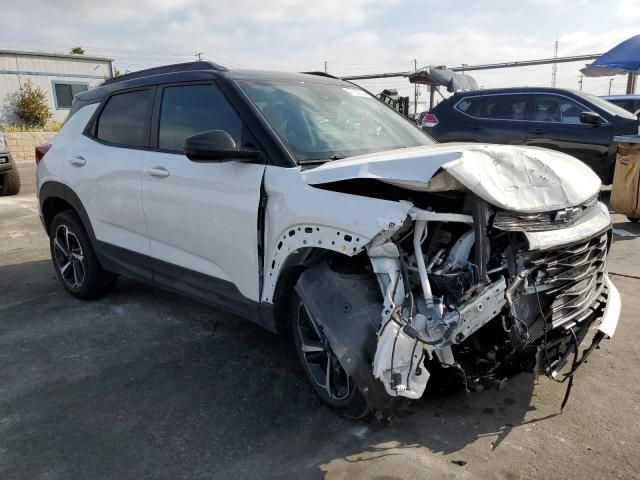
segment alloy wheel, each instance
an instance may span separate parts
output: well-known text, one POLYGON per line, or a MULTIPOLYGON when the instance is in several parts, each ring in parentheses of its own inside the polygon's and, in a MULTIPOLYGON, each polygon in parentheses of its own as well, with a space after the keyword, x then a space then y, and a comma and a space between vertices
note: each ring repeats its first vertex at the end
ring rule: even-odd
POLYGON ((54 258, 58 269, 63 280, 67 286, 74 289, 82 286, 85 278, 86 266, 84 254, 77 236, 71 231, 67 225, 63 224, 57 227, 54 237, 54 258))
POLYGON ((326 391, 331 400, 341 401, 349 397, 354 387, 350 377, 340 364, 326 339, 301 302, 298 308, 297 317, 297 328, 301 346, 302 356, 307 368, 317 385, 326 391))

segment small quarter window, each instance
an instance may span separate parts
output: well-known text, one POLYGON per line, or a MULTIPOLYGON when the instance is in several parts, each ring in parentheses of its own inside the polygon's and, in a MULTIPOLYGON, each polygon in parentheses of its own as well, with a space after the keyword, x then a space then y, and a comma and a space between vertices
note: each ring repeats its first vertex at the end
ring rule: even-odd
POLYGON ((456 108, 461 111, 471 116, 477 116, 481 108, 483 97, 469 97, 471 98, 466 98, 462 100, 457 104, 456 108))
POLYGON ((107 102, 98 119, 96 133, 96 137, 102 141, 123 146, 138 147, 148 146, 148 139, 145 135, 145 126, 150 98, 150 90, 136 91, 113 95, 107 102))

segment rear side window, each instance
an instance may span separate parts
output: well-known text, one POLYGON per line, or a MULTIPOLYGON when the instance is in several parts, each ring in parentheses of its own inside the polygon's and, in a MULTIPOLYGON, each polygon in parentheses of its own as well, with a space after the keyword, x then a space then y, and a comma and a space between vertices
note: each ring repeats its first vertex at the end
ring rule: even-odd
POLYGON ((148 145, 148 138, 145 134, 145 125, 147 120, 150 97, 150 90, 136 91, 113 95, 107 102, 100 115, 97 122, 96 137, 102 141, 122 146, 137 147, 144 147, 148 145))
POLYGON ((497 95, 495 96, 488 96, 484 98, 481 111, 479 116, 483 118, 511 120, 526 120, 526 106, 528 95, 497 95))
POLYGON ((210 130, 224 130, 232 136, 238 145, 242 145, 242 121, 217 87, 211 84, 197 85, 166 87, 163 92, 158 135, 158 147, 163 150, 182 151, 185 139, 190 136, 210 130))
POLYGON ((527 95, 517 94, 507 94, 503 95, 489 95, 467 98, 459 102, 457 106, 458 110, 475 117, 488 119, 503 120, 526 120, 527 95))

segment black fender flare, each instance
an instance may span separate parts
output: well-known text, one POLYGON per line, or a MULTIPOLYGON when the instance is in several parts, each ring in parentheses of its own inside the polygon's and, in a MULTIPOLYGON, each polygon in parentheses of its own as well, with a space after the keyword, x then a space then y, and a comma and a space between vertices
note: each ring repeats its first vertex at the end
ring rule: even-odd
POLYGON ((327 262, 322 263, 306 270, 301 274, 295 287, 309 313, 321 328, 342 366, 352 378, 367 401, 370 407, 386 416, 396 413, 403 403, 401 398, 388 395, 382 382, 373 377, 372 365, 377 345, 376 333, 381 320, 382 304, 380 291, 376 278, 367 274, 345 274, 333 271, 327 262))
MULTIPOLYGON (((79 217, 92 243, 95 244, 96 238, 88 215, 80 199, 74 191, 68 186, 60 182, 54 181, 46 181, 41 187, 39 191, 40 212, 43 214, 43 223, 44 221, 44 206, 47 200, 54 198, 58 198, 67 202, 75 211, 79 217)), ((48 229, 49 225, 44 224, 48 234, 48 229)))

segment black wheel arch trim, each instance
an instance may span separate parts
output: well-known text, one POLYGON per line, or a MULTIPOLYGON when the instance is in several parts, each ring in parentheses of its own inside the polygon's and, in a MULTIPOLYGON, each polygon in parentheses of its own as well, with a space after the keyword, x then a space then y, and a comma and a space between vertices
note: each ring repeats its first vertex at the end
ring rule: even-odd
MULTIPOLYGON (((44 207, 48 199, 57 198, 65 201, 72 207, 79 217, 81 222, 93 245, 96 239, 89 217, 80 199, 74 191, 68 186, 60 182, 54 181, 46 181, 39 190, 39 195, 40 211, 43 217, 43 222, 45 222, 45 228, 48 236, 50 224, 46 223, 44 207)), ((49 221, 54 220, 51 218, 49 221)))

